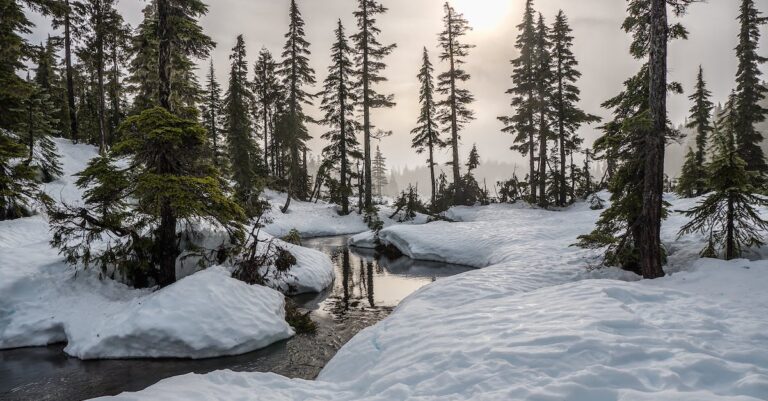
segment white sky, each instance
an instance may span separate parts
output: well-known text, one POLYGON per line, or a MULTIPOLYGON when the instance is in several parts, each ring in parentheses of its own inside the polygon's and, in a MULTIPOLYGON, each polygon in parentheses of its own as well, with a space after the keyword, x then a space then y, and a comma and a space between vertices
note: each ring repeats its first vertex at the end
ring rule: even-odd
MULTIPOLYGON (((453 0, 455 7, 466 14, 475 28, 465 40, 477 46, 471 53, 466 68, 473 76, 468 86, 478 101, 473 105, 477 118, 464 132, 462 154, 466 155, 473 143, 477 143, 482 159, 514 162, 522 160, 520 155, 509 150, 512 136, 500 132, 501 125, 495 117, 510 114, 509 98, 504 92, 511 85, 509 60, 517 56, 514 44, 525 0, 453 0)), ((443 0, 381 0, 391 10, 379 19, 382 43, 397 43, 398 47, 386 61, 389 66, 385 73, 390 80, 379 88, 382 93, 395 93, 397 104, 396 108, 374 112, 374 123, 380 128, 393 131, 394 135, 381 141, 381 148, 391 167, 424 165, 425 161, 410 149, 410 133, 418 113, 418 85, 416 74, 420 66, 421 49, 427 45, 440 72, 444 67, 437 62, 437 34, 441 29, 443 0)), ((637 71, 639 64, 628 55, 629 37, 619 29, 625 14, 626 2, 621 0, 538 0, 535 6, 551 24, 558 9, 563 9, 569 18, 575 37, 575 53, 581 65, 582 106, 586 111, 606 117, 610 115, 598 105, 621 90, 622 82, 637 71)), ((725 99, 733 86, 736 64, 734 49, 737 42, 738 0, 709 0, 693 6, 683 20, 690 32, 689 41, 675 42, 670 49, 670 79, 680 82, 689 93, 699 64, 704 66, 706 78, 717 102, 725 99)), ((288 0, 209 0, 209 14, 201 21, 205 30, 218 44, 213 56, 220 82, 225 85, 229 53, 237 35, 244 33, 251 67, 262 45, 279 57, 287 27, 288 0)), ((341 17, 350 35, 355 29, 352 15, 356 0, 299 0, 312 50, 311 62, 317 73, 319 90, 329 62, 329 52, 337 19, 341 17)), ((127 21, 135 26, 140 21, 144 0, 120 0, 119 7, 127 21)), ((669 103, 670 118, 677 123, 683 122, 690 106, 686 95, 671 96, 669 103)), ((38 41, 51 31, 49 21, 37 16, 33 19, 38 25, 32 38, 38 41)), ((597 136, 594 127, 585 127, 581 133, 590 143, 597 136)), ((758 8, 768 15, 768 0, 756 0, 758 8)), ((312 149, 319 152, 324 143, 317 138, 312 142, 312 149)), ((309 130, 318 138, 325 128, 313 126, 309 130)), ((764 37, 760 45, 762 54, 768 55, 764 37)), ((309 110, 317 118, 320 112, 309 110)), ((763 37, 768 36, 768 30, 763 29, 763 37)))

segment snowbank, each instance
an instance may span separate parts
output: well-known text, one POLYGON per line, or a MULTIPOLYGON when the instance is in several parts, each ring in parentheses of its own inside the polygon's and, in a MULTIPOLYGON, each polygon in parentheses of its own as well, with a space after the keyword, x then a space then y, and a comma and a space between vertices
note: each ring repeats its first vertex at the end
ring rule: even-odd
POLYGON ((292 254, 296 259, 297 263, 290 270, 288 275, 275 280, 277 284, 276 288, 285 293, 289 293, 293 295, 306 293, 321 292, 331 286, 335 278, 335 269, 331 260, 326 254, 319 251, 287 243, 278 239, 275 239, 278 245, 282 246, 292 254))
MULTIPOLYGON (((332 359, 315 382, 291 380, 274 375, 223 371, 201 376, 189 375, 168 379, 144 391, 111 398, 117 400, 202 400, 225 399, 262 400, 417 400, 720 401, 764 401, 768 392, 768 321, 763 314, 768 306, 768 261, 722 261, 697 259, 703 239, 694 237, 675 240, 675 233, 685 219, 675 213, 663 226, 663 239, 670 253, 670 277, 652 281, 638 281, 634 275, 614 269, 591 272, 584 268, 595 259, 596 252, 568 246, 581 234, 590 230, 599 213, 579 204, 563 212, 550 212, 521 206, 497 205, 485 208, 462 208, 451 211, 460 223, 434 223, 418 226, 393 226, 382 231, 382 237, 413 257, 485 268, 436 281, 405 299, 390 317, 357 335, 332 359)), ((689 207, 695 201, 670 199, 675 210, 689 207)))
MULTIPOLYGON (((82 358, 183 357, 202 358, 248 352, 293 335, 292 330, 284 320, 284 296, 278 292, 267 288, 251 286, 231 278, 229 268, 215 267, 200 271, 192 257, 177 266, 180 276, 187 276, 175 284, 156 292, 132 289, 113 280, 101 280, 97 271, 76 271, 63 263, 56 250, 49 247, 50 235, 44 215, 37 215, 29 218, 0 222, 0 348, 39 346, 59 342, 67 342, 66 353, 82 358)), ((334 270, 328 257, 318 252, 291 245, 286 245, 298 260, 292 275, 278 285, 279 289, 287 288, 289 284, 300 292, 320 291, 332 283, 334 270)), ((56 139, 65 173, 63 177, 45 186, 45 191, 55 199, 62 199, 70 203, 81 202, 81 192, 73 183, 77 180, 72 175, 82 170, 97 153, 93 146, 73 145, 67 141, 56 139)), ((194 239, 198 244, 214 249, 224 241, 223 234, 208 230, 205 238, 194 239)))

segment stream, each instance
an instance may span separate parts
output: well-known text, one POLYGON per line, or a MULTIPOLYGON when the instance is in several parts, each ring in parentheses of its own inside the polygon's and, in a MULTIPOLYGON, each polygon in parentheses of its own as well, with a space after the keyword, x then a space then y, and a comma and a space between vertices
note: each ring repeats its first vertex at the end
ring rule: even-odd
POLYGON ((76 401, 128 391, 139 391, 169 377, 190 373, 202 374, 221 369, 249 372, 272 372, 292 378, 314 379, 340 348, 361 330, 382 320, 406 297, 420 288, 440 278, 459 274, 472 269, 467 267, 413 260, 403 257, 393 260, 377 256, 371 251, 347 247, 347 236, 304 239, 302 245, 328 254, 333 260, 336 270, 336 279, 332 287, 319 294, 303 294, 293 298, 300 308, 309 312, 318 329, 315 334, 300 334, 260 350, 237 356, 199 360, 179 359, 83 360, 67 356, 63 351, 65 344, 7 350, 0 350, 0 400, 47 400, 76 401))

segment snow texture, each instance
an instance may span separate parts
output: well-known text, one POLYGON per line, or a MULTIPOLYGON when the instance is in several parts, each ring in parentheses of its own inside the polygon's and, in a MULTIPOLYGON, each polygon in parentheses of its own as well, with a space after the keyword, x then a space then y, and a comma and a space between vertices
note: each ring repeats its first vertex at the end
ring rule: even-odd
MULTIPOLYGON (((599 213, 582 203, 558 213, 517 205, 453 209, 449 214, 460 223, 434 223, 417 226, 392 226, 382 231, 382 238, 415 258, 464 264, 483 268, 437 281, 405 299, 390 317, 357 335, 340 350, 315 381, 291 380, 273 374, 217 372, 206 375, 187 375, 168 379, 143 391, 104 399, 125 401, 132 400, 386 400, 667 401, 755 401, 768 399, 768 320, 764 315, 768 304, 768 261, 739 260, 728 262, 697 258, 704 241, 696 236, 677 240, 675 234, 685 218, 676 213, 664 224, 663 239, 670 253, 669 277, 645 282, 630 274, 613 269, 590 271, 585 267, 595 262, 596 252, 572 247, 577 235, 590 231, 599 213)), ((690 207, 694 201, 669 198, 675 210, 690 207)))
MULTIPOLYGON (((277 291, 267 288, 249 285, 231 278, 230 268, 214 267, 201 271, 192 263, 177 266, 184 278, 175 284, 156 292, 132 289, 111 279, 101 280, 96 271, 77 271, 63 263, 56 250, 50 247, 48 225, 42 214, 28 218, 0 222, 0 349, 67 342, 66 353, 81 358, 182 357, 203 358, 249 352, 290 336, 294 333, 284 319, 284 296, 277 291)), ((321 291, 333 282, 333 268, 328 257, 317 251, 284 244, 298 259, 291 275, 277 285, 281 290, 292 286, 300 292, 321 291)), ((72 175, 84 169, 89 159, 96 155, 96 149, 86 145, 75 145, 57 138, 56 143, 61 155, 65 176, 45 186, 45 191, 54 198, 71 203, 81 202, 82 195, 72 175)), ((202 241, 212 247, 223 240, 210 229, 202 241)))

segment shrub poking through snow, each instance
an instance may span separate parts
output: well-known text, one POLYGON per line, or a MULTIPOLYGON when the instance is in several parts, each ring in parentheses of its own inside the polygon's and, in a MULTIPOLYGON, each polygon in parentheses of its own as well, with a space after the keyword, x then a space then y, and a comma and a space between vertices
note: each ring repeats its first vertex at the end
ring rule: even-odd
MULTIPOLYGON (((231 276, 250 285, 261 285, 279 289, 281 283, 286 277, 291 275, 290 269, 298 263, 296 257, 283 247, 279 245, 273 237, 265 238, 260 237, 260 231, 263 225, 257 220, 248 237, 244 251, 235 262, 235 269, 231 276)), ((287 288, 285 292, 290 293, 295 292, 294 288, 287 288)))
MULTIPOLYGON (((190 249, 182 249, 181 237, 189 230, 195 230, 202 221, 227 234, 229 242, 219 246, 234 249, 243 239, 242 221, 245 217, 243 209, 227 197, 218 174, 207 154, 208 147, 205 130, 196 122, 177 117, 162 108, 153 108, 126 120, 120 127, 121 139, 106 156, 93 159, 85 170, 78 174, 77 185, 85 190, 83 206, 65 204, 49 207, 50 224, 53 234, 52 245, 60 249, 69 263, 89 266, 94 263, 105 273, 117 272, 132 284, 141 287, 155 284, 166 286, 176 281, 176 266, 178 257, 184 253, 187 257, 190 249), (117 157, 127 161, 126 167, 118 167, 117 157)), ((196 252, 220 253, 221 249, 192 249, 196 252)))
POLYGON ((408 189, 402 192, 393 205, 396 210, 388 218, 393 219, 398 215, 398 222, 412 221, 417 215, 417 213, 426 213, 426 207, 420 199, 418 194, 418 190, 413 186, 409 185, 408 189))
POLYGON ((285 236, 281 238, 284 241, 288 243, 301 246, 302 245, 301 236, 300 232, 296 229, 294 228, 289 231, 285 236))

